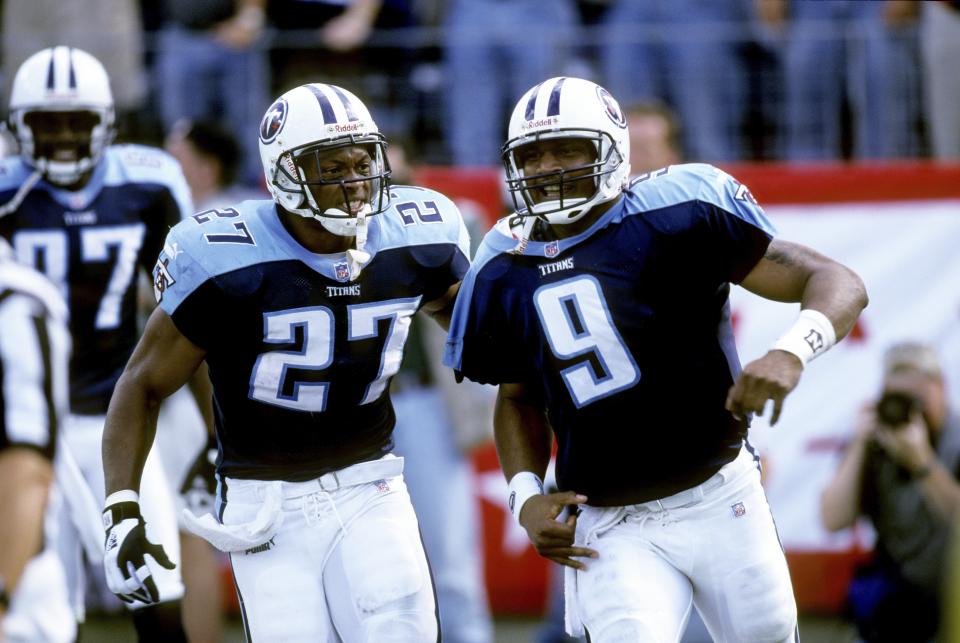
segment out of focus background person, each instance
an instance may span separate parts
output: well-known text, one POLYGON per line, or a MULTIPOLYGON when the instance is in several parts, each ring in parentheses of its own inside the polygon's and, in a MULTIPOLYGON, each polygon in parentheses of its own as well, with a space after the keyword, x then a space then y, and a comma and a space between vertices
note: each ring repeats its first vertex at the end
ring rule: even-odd
POLYGON ((783 35, 784 121, 786 158, 793 161, 821 161, 840 158, 848 146, 853 157, 863 159, 885 159, 917 155, 921 148, 917 127, 920 117, 919 47, 916 16, 922 3, 901 0, 808 2, 801 0, 757 0, 763 7, 762 17, 783 35), (849 113, 850 125, 846 130, 844 113, 849 113))
POLYGON ((197 211, 221 208, 244 200, 264 197, 266 193, 239 183, 243 151, 237 139, 229 129, 217 121, 181 119, 175 123, 167 135, 164 145, 165 149, 180 163, 197 211))
POLYGON ((572 0, 555 0, 546 3, 534 0, 451 0, 447 5, 443 32, 444 48, 444 94, 446 122, 446 137, 452 163, 457 166, 488 166, 498 164, 500 141, 504 140, 505 126, 503 115, 523 92, 541 79, 550 77, 560 70, 575 38, 572 0))
MULTIPOLYGON (((169 132, 179 119, 204 120, 218 119, 233 132, 254 131, 269 100, 269 75, 263 40, 266 20, 265 0, 163 0, 164 20, 159 36, 159 47, 155 64, 158 102, 164 131, 169 132)), ((239 166, 242 180, 251 185, 258 185, 262 171, 257 144, 253 137, 244 136, 239 166)))
POLYGON ((960 57, 960 0, 947 0, 920 3, 921 16, 920 38, 922 58, 923 85, 925 92, 925 113, 932 156, 942 160, 960 160, 960 111, 957 107, 960 102, 960 77, 955 66, 960 57))
POLYGON ((37 272, 14 262, 12 248, 0 237, 0 413, 0 640, 9 643, 74 643, 77 625, 70 602, 64 568, 55 548, 58 539, 56 513, 63 510, 54 479, 58 426, 68 411, 70 337, 66 304, 54 285, 37 272))
POLYGON ((879 398, 863 406, 850 443, 831 483, 822 491, 821 510, 824 525, 831 531, 850 528, 860 516, 867 516, 878 535, 872 560, 857 572, 849 591, 851 614, 863 641, 906 643, 928 641, 937 633, 940 619, 941 592, 952 526, 960 510, 960 418, 949 409, 941 363, 932 348, 921 343, 906 342, 891 346, 884 356, 884 379, 879 398))
MULTIPOLYGON (((452 373, 439 366, 446 335, 440 328, 418 316, 413 319, 400 371, 394 378, 390 393, 396 416, 394 432, 395 453, 405 459, 405 482, 415 509, 436 589, 443 641, 451 643, 493 643, 493 626, 483 580, 483 557, 478 500, 469 457, 474 448, 491 440, 495 389, 481 385, 459 386, 453 380, 452 373)), ((394 139, 387 151, 393 185, 412 185, 413 160, 407 156, 408 146, 394 139)), ((482 223, 468 205, 461 211, 471 233, 472 253, 483 234, 482 223)))
POLYGON ((0 17, 2 25, 2 57, 5 80, 3 105, 8 103, 15 70, 30 56, 40 48, 57 45, 76 47, 90 53, 102 63, 112 83, 118 131, 122 137, 143 136, 148 126, 148 101, 149 86, 145 64, 146 43, 143 32, 140 3, 136 0, 85 0, 81 2, 63 2, 59 0, 34 0, 24 1, 8 0, 3 2, 0 17))

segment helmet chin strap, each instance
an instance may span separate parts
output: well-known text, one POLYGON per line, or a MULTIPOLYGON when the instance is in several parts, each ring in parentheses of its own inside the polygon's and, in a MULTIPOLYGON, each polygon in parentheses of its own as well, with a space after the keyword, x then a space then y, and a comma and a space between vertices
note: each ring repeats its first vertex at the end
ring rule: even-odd
MULTIPOLYGON (((365 266, 371 259, 371 255, 364 250, 367 241, 368 225, 367 216, 371 210, 369 204, 365 204, 356 215, 353 234, 343 234, 344 230, 334 233, 343 236, 355 236, 355 249, 347 249, 346 255, 351 281, 356 280, 365 266)), ((349 217, 348 213, 336 208, 330 208, 324 211, 324 215, 336 217, 349 217)), ((319 220, 324 223, 323 217, 319 220)))

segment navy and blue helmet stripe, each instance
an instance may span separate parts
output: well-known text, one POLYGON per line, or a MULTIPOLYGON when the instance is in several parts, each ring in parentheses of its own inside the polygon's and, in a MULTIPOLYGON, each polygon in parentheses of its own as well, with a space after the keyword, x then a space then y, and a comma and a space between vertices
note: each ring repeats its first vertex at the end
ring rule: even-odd
MULTIPOLYGON (((548 100, 546 117, 551 117, 558 116, 560 112, 560 100, 562 87, 566 79, 565 77, 561 77, 555 82, 550 91, 548 100)), ((525 120, 529 121, 535 119, 535 112, 536 104, 543 83, 540 83, 531 90, 529 98, 525 108, 525 120)))
MULTIPOLYGON (((316 98, 320 106, 323 120, 323 122, 328 124, 337 122, 334 106, 326 94, 313 84, 306 85, 316 98)), ((348 121, 359 121, 360 119, 353 110, 351 102, 345 93, 338 87, 331 85, 327 85, 336 95, 340 100, 344 108, 348 121)))
POLYGON ((560 100, 561 90, 566 78, 562 77, 561 76, 553 87, 551 91, 546 115, 549 117, 554 116, 558 116, 560 112, 560 100))
MULTIPOLYGON (((51 54, 48 66, 46 78, 46 90, 53 91, 56 85, 56 65, 55 67, 56 53, 61 47, 56 47, 51 49, 51 54)), ((77 84, 76 71, 73 60, 73 48, 67 48, 68 64, 68 85, 69 89, 77 89, 77 84)))
POLYGON ((52 91, 55 86, 55 57, 56 49, 51 49, 51 56, 49 62, 47 71, 46 84, 46 89, 52 91))
POLYGON ((540 83, 533 88, 530 93, 530 97, 525 108, 525 120, 529 121, 534 119, 535 113, 535 106, 537 97, 539 93, 539 89, 543 83, 540 83))
POLYGON ((330 87, 341 100, 345 109, 349 121, 358 121, 359 119, 354 112, 350 101, 341 88, 331 85, 330 87))
POLYGON ((333 106, 328 97, 320 90, 312 84, 308 84, 307 87, 315 96, 320 106, 323 120, 324 123, 336 123, 336 118, 333 106))
POLYGON ((72 48, 68 50, 68 85, 70 89, 77 89, 76 71, 73 62, 73 50, 72 48))

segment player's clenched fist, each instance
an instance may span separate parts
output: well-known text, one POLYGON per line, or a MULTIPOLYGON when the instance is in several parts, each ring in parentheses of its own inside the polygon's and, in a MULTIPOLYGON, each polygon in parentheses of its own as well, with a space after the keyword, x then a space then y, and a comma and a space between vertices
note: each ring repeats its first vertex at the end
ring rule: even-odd
POLYGON ((167 556, 161 545, 150 543, 147 539, 144 520, 141 514, 136 491, 125 490, 111 494, 107 499, 102 516, 106 532, 104 562, 105 575, 108 588, 122 600, 126 602, 140 601, 146 604, 153 604, 159 602, 159 593, 147 559, 152 558, 154 562, 168 569, 173 569, 175 565, 167 556))

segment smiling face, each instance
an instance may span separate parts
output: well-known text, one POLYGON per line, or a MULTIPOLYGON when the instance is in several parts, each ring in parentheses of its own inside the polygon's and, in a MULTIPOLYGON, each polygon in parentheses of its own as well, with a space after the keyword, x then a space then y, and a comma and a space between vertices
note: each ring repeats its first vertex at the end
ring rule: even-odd
POLYGON ((39 111, 26 112, 23 123, 30 128, 33 136, 33 157, 56 163, 77 163, 86 158, 91 157, 91 150, 94 127, 100 124, 100 116, 95 112, 84 110, 52 111, 39 111))
POLYGON ((596 187, 594 178, 577 179, 591 174, 593 168, 588 166, 596 162, 596 150, 592 142, 588 140, 575 138, 559 138, 534 141, 518 148, 515 153, 516 164, 527 179, 526 184, 529 195, 534 203, 564 199, 586 199, 594 194, 596 187))

